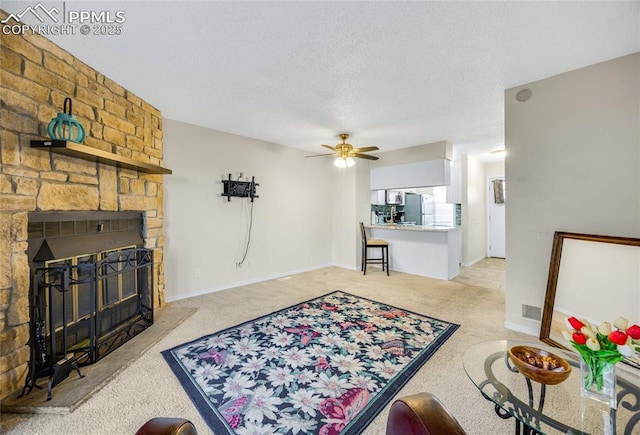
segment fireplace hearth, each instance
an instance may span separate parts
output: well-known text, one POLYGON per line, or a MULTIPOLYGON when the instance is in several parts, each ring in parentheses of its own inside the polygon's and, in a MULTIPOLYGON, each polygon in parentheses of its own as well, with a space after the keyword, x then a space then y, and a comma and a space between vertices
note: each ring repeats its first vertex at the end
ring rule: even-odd
POLYGON ((48 401, 54 387, 68 376, 74 368, 80 375, 80 367, 96 362, 153 324, 153 251, 142 247, 142 214, 129 212, 108 212, 68 213, 34 213, 29 216, 29 250, 31 263, 30 320, 30 355, 29 370, 22 393, 27 395, 35 386, 38 379, 48 377, 48 401))

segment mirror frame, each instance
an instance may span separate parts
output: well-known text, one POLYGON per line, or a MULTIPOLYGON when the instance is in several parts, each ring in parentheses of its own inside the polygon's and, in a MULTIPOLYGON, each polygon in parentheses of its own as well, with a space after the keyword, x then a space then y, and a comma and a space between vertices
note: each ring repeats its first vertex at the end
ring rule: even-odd
POLYGON ((640 239, 636 238, 598 235, 585 234, 565 232, 555 232, 554 236, 545 298, 539 338, 543 342, 559 348, 568 349, 568 347, 559 343, 550 337, 552 318, 555 301, 557 284, 560 267, 563 244, 564 239, 569 239, 607 243, 640 247, 640 239))

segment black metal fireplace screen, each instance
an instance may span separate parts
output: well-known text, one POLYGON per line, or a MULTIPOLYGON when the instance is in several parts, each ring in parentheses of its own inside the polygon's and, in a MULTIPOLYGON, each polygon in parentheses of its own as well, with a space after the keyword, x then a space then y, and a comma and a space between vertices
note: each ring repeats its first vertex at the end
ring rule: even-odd
POLYGON ((32 271, 32 285, 30 299, 31 332, 30 336, 31 356, 29 369, 23 393, 30 392, 38 378, 49 376, 48 400, 51 398, 51 389, 67 377, 71 370, 95 362, 153 324, 153 251, 145 248, 130 247, 47 262, 44 267, 37 268, 32 271))

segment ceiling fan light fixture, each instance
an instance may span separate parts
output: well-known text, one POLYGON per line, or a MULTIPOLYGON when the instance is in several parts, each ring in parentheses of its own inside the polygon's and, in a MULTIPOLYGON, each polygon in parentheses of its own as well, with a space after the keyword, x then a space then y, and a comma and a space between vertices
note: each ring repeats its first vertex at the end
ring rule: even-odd
POLYGON ((334 146, 323 144, 321 146, 332 151, 330 154, 320 154, 305 156, 306 157, 336 156, 337 157, 334 161, 334 166, 341 168, 353 167, 355 164, 355 160, 351 157, 373 160, 378 160, 378 156, 374 156, 364 153, 371 151, 375 151, 379 149, 377 146, 372 146, 355 148, 350 144, 345 141, 350 137, 346 132, 339 135, 342 141, 343 142, 334 146))
POLYGON ((335 159, 334 164, 337 167, 342 169, 350 167, 354 167, 355 163, 354 159, 350 157, 339 157, 335 159))

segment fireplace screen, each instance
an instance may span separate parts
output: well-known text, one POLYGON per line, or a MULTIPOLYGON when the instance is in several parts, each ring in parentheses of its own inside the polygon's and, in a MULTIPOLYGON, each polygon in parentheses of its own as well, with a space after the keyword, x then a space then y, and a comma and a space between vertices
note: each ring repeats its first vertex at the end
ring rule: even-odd
POLYGON ((44 267, 33 269, 31 300, 31 362, 25 389, 34 387, 36 379, 45 376, 52 376, 62 360, 74 367, 94 363, 153 323, 153 251, 145 248, 138 248, 134 246, 45 262, 44 267))

